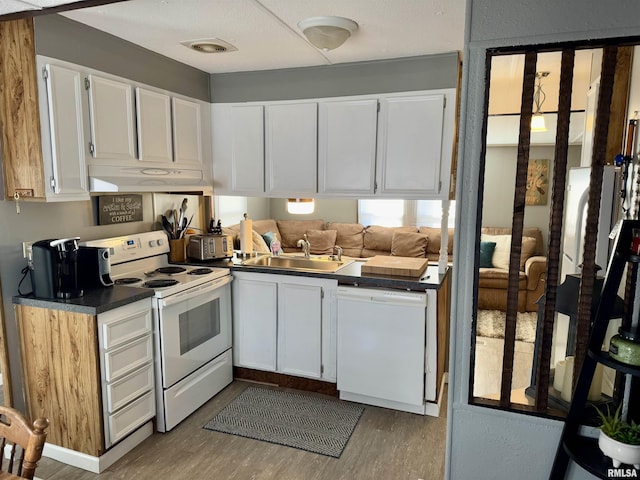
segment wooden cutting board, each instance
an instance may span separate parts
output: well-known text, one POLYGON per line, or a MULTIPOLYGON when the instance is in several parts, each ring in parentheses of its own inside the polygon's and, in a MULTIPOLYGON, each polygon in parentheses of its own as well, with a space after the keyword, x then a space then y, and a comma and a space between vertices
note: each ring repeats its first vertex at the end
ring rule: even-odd
POLYGON ((371 258, 361 266, 361 272, 374 274, 413 277, 420 277, 429 263, 427 258, 402 257, 396 256, 377 255, 371 258))

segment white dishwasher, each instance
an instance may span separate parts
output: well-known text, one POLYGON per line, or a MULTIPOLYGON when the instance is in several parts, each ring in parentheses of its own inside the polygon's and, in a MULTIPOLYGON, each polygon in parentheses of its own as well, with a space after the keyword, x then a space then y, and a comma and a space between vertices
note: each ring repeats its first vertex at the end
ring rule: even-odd
POLYGON ((414 292, 353 287, 337 287, 337 387, 342 399, 423 414, 425 413, 425 359, 427 294, 423 292, 414 292))

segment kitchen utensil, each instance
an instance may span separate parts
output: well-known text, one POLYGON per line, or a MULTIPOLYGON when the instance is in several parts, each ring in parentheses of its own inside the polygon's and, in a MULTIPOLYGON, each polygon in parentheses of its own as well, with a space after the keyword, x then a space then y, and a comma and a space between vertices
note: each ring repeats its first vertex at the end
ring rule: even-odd
POLYGON ((162 224, 163 228, 169 235, 170 239, 174 238, 173 237, 173 227, 166 216, 162 214, 161 219, 162 217, 162 224))
POLYGON ((174 217, 173 229, 174 231, 174 237, 172 238, 176 239, 179 238, 179 218, 178 211, 174 209, 173 213, 174 217))

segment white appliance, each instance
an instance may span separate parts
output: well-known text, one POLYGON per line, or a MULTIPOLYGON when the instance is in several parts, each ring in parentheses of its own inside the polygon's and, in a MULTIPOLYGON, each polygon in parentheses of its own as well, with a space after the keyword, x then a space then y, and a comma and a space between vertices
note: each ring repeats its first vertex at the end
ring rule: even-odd
POLYGON ((84 242, 88 246, 109 248, 112 276, 116 284, 154 289, 153 306, 155 372, 157 419, 157 429, 161 432, 169 431, 232 381, 231 324, 231 276, 227 268, 201 268, 182 265, 172 265, 168 263, 169 242, 164 232, 155 231, 127 236, 84 242))
POLYGON ((337 293, 338 313, 337 344, 337 387, 343 399, 416 413, 425 414, 425 401, 436 401, 436 375, 437 353, 435 348, 427 349, 427 337, 435 337, 435 318, 432 326, 427 321, 427 293, 386 290, 354 287, 338 287, 337 293))
MULTIPOLYGON (((569 169, 565 198, 565 218, 561 272, 561 283, 567 274, 580 273, 580 266, 583 256, 588 197, 591 169, 590 167, 578 167, 569 169)), ((600 203, 600 214, 598 226, 598 237, 596 247, 596 264, 603 269, 602 274, 606 268, 608 261, 610 246, 609 235, 615 224, 619 207, 620 173, 620 168, 610 165, 606 165, 603 172, 602 193, 600 203)))

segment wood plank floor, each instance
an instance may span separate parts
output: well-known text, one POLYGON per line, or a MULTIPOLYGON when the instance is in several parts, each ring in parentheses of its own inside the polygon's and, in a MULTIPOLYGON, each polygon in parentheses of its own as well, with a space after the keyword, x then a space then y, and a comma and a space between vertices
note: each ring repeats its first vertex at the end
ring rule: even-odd
POLYGON ((153 435, 100 475, 65 465, 47 458, 42 458, 36 472, 37 477, 44 480, 113 480, 118 479, 189 480, 193 479, 282 480, 421 480, 442 479, 444 470, 446 423, 446 406, 439 418, 424 416, 367 406, 341 457, 337 459, 292 448, 203 429, 205 424, 251 383, 235 381, 169 433, 153 435))

